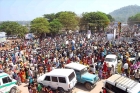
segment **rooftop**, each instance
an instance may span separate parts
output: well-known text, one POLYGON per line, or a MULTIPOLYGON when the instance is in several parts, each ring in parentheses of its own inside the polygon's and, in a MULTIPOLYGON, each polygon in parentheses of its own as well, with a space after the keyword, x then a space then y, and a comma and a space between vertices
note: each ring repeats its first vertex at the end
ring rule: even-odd
POLYGON ((0 73, 0 78, 7 76, 9 75, 5 73, 0 73))
POLYGON ((69 75, 74 71, 71 69, 55 69, 50 72, 45 75, 52 75, 65 76, 69 75))
POLYGON ((124 76, 118 75, 120 74, 116 74, 107 79, 108 82, 114 83, 114 86, 116 83, 116 86, 120 86, 129 90, 130 90, 137 86, 138 83, 139 85, 139 83, 135 81, 124 76))
POLYGON ((87 66, 77 63, 70 63, 64 66, 72 69, 79 70, 79 71, 87 67, 87 66))
POLYGON ((110 54, 105 57, 107 58, 114 58, 118 57, 114 54, 110 54))

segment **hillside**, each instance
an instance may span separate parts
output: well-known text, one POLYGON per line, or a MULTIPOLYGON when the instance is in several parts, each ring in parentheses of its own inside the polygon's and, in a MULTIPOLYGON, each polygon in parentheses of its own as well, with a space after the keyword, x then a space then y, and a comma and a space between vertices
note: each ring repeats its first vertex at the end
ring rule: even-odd
MULTIPOLYGON (((21 25, 29 25, 30 23, 30 21, 14 21, 20 24, 21 25)), ((0 21, 1 24, 3 21, 0 21)))
POLYGON ((112 11, 114 12, 109 13, 114 19, 115 17, 115 21, 126 22, 127 22, 127 19, 131 16, 136 15, 134 14, 140 13, 140 6, 136 5, 128 5, 130 6, 126 6, 119 9, 112 11))

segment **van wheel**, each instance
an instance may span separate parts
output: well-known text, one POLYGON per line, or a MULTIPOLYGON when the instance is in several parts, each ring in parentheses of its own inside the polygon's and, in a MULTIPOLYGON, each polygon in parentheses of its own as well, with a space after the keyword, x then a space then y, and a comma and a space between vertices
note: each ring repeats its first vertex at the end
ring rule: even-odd
POLYGON ((64 89, 62 88, 60 88, 58 89, 60 93, 66 93, 64 89))
POLYGON ((89 90, 93 89, 93 85, 90 83, 86 82, 85 84, 85 88, 88 90, 89 90))
POLYGON ((17 92, 16 88, 12 88, 10 91, 10 93, 16 93, 17 92))

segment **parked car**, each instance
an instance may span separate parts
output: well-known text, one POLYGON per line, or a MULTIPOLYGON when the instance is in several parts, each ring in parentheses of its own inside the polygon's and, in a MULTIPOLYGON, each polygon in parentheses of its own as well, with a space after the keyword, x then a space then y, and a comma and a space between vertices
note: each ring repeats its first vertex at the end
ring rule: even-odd
POLYGON ((131 79, 124 76, 117 74, 115 74, 113 75, 107 79, 106 79, 104 83, 104 87, 107 91, 107 93, 140 93, 140 83, 137 82, 131 79))
POLYGON ((78 82, 82 84, 84 84, 86 89, 90 90, 94 88, 95 85, 96 87, 96 83, 99 79, 98 75, 95 75, 88 72, 87 66, 77 63, 68 63, 70 64, 66 64, 65 67, 65 68, 72 69, 75 71, 77 79, 77 83, 78 82))
POLYGON ((108 54, 105 58, 104 62, 106 62, 110 68, 113 64, 115 70, 118 63, 118 59, 116 55, 114 54, 108 54))
POLYGON ((19 89, 18 89, 16 84, 17 82, 17 81, 11 78, 8 74, 4 73, 0 73, 0 93, 19 93, 19 89))
POLYGON ((41 84, 42 86, 49 87, 55 90, 57 89, 61 92, 59 93, 65 93, 67 91, 71 93, 73 88, 74 88, 77 82, 76 78, 76 74, 75 74, 74 70, 70 69, 56 69, 52 70, 52 71, 41 76, 37 79, 37 82, 41 84))

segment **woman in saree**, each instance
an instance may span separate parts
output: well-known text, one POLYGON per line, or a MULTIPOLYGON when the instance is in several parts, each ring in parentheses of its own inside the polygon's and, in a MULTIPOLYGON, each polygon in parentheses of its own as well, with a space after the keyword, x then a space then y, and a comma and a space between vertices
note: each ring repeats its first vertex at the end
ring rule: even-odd
POLYGON ((21 75, 21 82, 24 83, 25 83, 26 79, 26 75, 24 69, 23 67, 20 73, 21 75))
POLYGON ((120 74, 122 74, 122 63, 119 59, 117 66, 117 72, 120 74))

